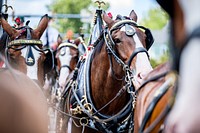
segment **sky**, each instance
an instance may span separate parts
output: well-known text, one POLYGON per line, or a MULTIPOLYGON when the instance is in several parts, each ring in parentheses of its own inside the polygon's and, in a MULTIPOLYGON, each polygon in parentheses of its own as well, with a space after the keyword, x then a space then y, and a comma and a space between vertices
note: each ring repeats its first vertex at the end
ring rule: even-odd
MULTIPOLYGON (((106 12, 110 12, 112 13, 114 18, 119 14, 123 16, 128 16, 131 11, 131 10, 135 10, 136 13, 138 17, 138 22, 144 17, 147 15, 149 9, 157 7, 159 7, 159 6, 156 1, 157 0, 105 0, 103 1, 107 1, 110 3, 110 7, 108 11, 106 12)), ((18 15, 40 15, 49 14, 51 17, 52 13, 47 10, 46 6, 50 4, 51 2, 51 0, 7 0, 9 5, 13 6, 15 13, 16 17, 18 15)), ((40 18, 25 18, 25 21, 30 20, 30 22, 29 26, 33 28, 34 28, 38 25, 40 18)), ((156 53, 154 57, 158 57, 159 53, 154 52, 156 50, 153 50, 154 48, 158 50, 156 51, 162 51, 164 50, 160 50, 160 46, 164 46, 165 45, 153 45, 151 49, 153 52, 149 51, 151 52, 149 53, 156 53)), ((157 35, 154 35, 155 41, 156 42, 156 40, 160 40, 157 38, 162 38, 161 35, 166 38, 167 33, 168 34, 167 30, 166 30, 162 33, 159 31, 157 35)), ((12 25, 15 23, 9 18, 8 22, 12 25)), ((91 25, 93 21, 92 20, 94 16, 94 14, 92 14, 91 17, 91 25)), ((10 9, 8 13, 10 14, 12 13, 10 9)), ((165 41, 162 40, 163 42, 156 43, 158 44, 165 42, 165 41)), ((152 57, 154 56, 151 54, 151 58, 152 57)), ((163 47, 165 48, 167 46, 163 47)), ((159 54, 162 55, 162 53, 159 54)), ((95 1, 97 0, 92 0, 95 1)))
POLYGON ((154 7, 158 6, 155 0, 107 0, 110 2, 111 6, 111 7, 108 11, 112 12, 115 17, 118 13, 119 14, 123 16, 128 16, 131 10, 134 10, 138 16, 138 19, 140 19, 147 14, 147 13, 150 8, 154 8, 154 7))
MULTIPOLYGON (((139 21, 146 13, 147 15, 147 11, 151 8, 158 6, 155 0, 104 0, 107 1, 110 3, 110 7, 108 11, 112 13, 114 17, 118 14, 125 16, 128 16, 130 12, 130 11, 134 9, 138 16, 139 21)), ((29 15, 41 15, 47 14, 51 15, 51 12, 48 11, 46 7, 46 5, 50 4, 51 2, 51 0, 7 0, 8 4, 9 5, 13 6, 15 13, 15 15, 24 15, 22 14, 29 15)), ((36 26, 40 19, 41 18, 24 18, 26 19, 31 19, 30 26, 36 26)), ((12 23, 11 18, 9 18, 9 22, 12 23)), ((8 13, 11 14, 11 10, 9 10, 8 13)), ((92 0, 94 1, 96 0, 92 0)))

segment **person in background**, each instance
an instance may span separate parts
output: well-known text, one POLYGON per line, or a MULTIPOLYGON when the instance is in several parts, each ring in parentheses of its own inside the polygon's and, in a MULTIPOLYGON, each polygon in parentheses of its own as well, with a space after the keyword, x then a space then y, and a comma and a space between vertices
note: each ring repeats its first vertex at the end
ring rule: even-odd
POLYGON ((47 29, 46 29, 41 37, 42 38, 40 38, 43 43, 43 45, 44 47, 52 49, 54 51, 55 51, 58 45, 58 38, 60 37, 60 33, 59 32, 56 28, 52 27, 53 20, 52 17, 49 17, 49 21, 47 29))
POLYGON ((69 41, 67 42, 72 42, 74 34, 75 33, 71 30, 68 30, 66 33, 65 39, 69 41))

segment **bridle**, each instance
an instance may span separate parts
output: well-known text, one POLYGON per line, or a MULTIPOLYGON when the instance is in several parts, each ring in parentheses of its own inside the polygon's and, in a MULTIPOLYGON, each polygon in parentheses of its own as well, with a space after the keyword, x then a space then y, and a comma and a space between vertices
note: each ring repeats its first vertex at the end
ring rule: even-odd
MULTIPOLYGON (((28 47, 28 50, 31 50, 31 46, 32 47, 36 50, 40 52, 50 52, 50 49, 40 49, 43 45, 41 40, 38 40, 32 39, 31 34, 31 30, 32 30, 29 26, 26 26, 19 28, 22 29, 22 33, 18 36, 16 38, 16 40, 15 40, 8 42, 7 41, 7 45, 6 52, 8 56, 9 51, 8 53, 8 49, 12 49, 16 51, 18 51, 24 49, 26 47, 28 47), (18 39, 21 36, 25 34, 25 31, 27 36, 26 39, 18 39), (15 46, 20 46, 22 47, 15 48, 15 46)), ((33 61, 32 63, 26 60, 26 64, 31 66, 32 65, 35 63, 33 61)))
MULTIPOLYGON (((5 53, 6 53, 6 59, 8 63, 9 61, 9 49, 11 49, 15 51, 19 51, 25 48, 27 48, 26 56, 25 58, 25 62, 27 65, 28 66, 33 66, 35 64, 35 60, 34 55, 32 51, 32 48, 39 52, 47 54, 48 53, 49 53, 49 57, 52 63, 50 67, 51 67, 50 70, 53 69, 54 66, 52 65, 54 64, 53 55, 52 51, 48 48, 44 49, 42 47, 43 45, 41 40, 33 39, 32 38, 31 33, 32 29, 28 26, 28 23, 24 26, 16 29, 21 31, 20 35, 15 38, 16 39, 9 42, 9 37, 7 37, 5 53), (26 39, 19 39, 19 38, 24 35, 26 35, 26 39)), ((48 61, 47 57, 46 56, 45 62, 46 60, 48 61)))
MULTIPOLYGON (((108 31, 108 28, 105 28, 103 36, 104 39, 107 47, 108 52, 112 54, 112 55, 116 61, 117 63, 121 65, 124 71, 126 71, 126 74, 129 75, 133 75, 132 71, 130 70, 130 66, 131 62, 136 55, 141 52, 145 52, 149 58, 149 55, 146 49, 142 47, 139 47, 135 49, 128 60, 128 63, 127 64, 124 62, 118 57, 116 52, 113 47, 116 45, 111 36, 112 32, 118 29, 121 29, 124 25, 126 29, 126 35, 129 36, 134 36, 136 33, 135 29, 133 29, 129 26, 139 27, 139 28, 142 26, 137 26, 136 22, 135 22, 132 20, 122 20, 116 23, 111 27, 110 31, 108 31)), ((127 80, 131 80, 130 78, 127 80)), ((110 61, 111 62, 111 58, 110 61)), ((109 63, 111 64, 113 63, 109 63)))
MULTIPOLYGON (((77 50, 78 50, 78 49, 77 45, 76 45, 72 43, 71 43, 66 42, 62 43, 58 46, 57 51, 59 51, 63 48, 65 47, 69 47, 70 48, 71 47, 77 50)), ((69 65, 63 65, 59 67, 61 68, 59 69, 64 68, 68 68, 70 71, 74 71, 73 70, 69 65)))

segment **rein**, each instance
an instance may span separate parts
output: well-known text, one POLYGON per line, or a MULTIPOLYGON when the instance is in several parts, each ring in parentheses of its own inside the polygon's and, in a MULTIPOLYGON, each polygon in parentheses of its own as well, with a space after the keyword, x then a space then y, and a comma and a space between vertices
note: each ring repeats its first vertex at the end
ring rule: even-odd
MULTIPOLYGON (((77 110, 79 113, 83 113, 87 115, 87 117, 83 117, 84 120, 88 122, 85 123, 89 123, 89 121, 93 121, 98 128, 98 129, 95 130, 100 130, 107 133, 112 133, 111 131, 107 129, 110 124, 109 124, 110 122, 113 123, 112 121, 114 120, 118 120, 118 118, 124 111, 128 113, 127 111, 128 106, 130 106, 132 102, 132 99, 130 99, 130 100, 127 104, 121 111, 114 115, 109 117, 104 115, 99 112, 101 110, 110 104, 112 101, 125 92, 126 88, 125 87, 121 89, 115 97, 107 104, 100 109, 99 110, 96 110, 95 107, 92 107, 93 105, 91 100, 87 99, 88 98, 85 94, 83 99, 79 99, 79 98, 76 92, 75 92, 77 85, 76 81, 72 81, 71 86, 72 87, 71 90, 80 108, 77 110), (94 110, 94 113, 90 111, 94 110)), ((78 72, 78 68, 76 68, 74 73, 76 73, 77 70, 78 72)), ((82 123, 81 122, 80 123, 83 127, 82 123)), ((127 119, 130 119, 130 115, 129 118, 127 119)), ((77 77, 73 78, 76 79, 76 78, 77 77)), ((93 128, 95 127, 90 127, 93 128)), ((87 60, 87 58, 85 59, 87 60)), ((85 62, 87 63, 87 61, 85 62)), ((68 90, 70 90, 69 88, 68 90)), ((91 53, 90 54, 91 56, 91 53)))

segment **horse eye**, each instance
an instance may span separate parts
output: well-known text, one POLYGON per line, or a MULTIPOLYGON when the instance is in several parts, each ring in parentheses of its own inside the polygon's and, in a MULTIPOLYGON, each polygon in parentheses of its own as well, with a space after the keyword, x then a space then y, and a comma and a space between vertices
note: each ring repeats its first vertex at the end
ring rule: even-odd
POLYGON ((114 42, 116 43, 120 43, 122 42, 118 39, 114 39, 114 42))

